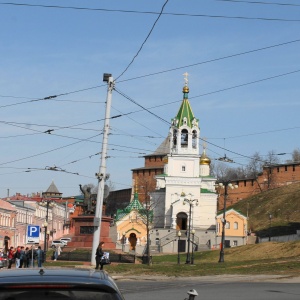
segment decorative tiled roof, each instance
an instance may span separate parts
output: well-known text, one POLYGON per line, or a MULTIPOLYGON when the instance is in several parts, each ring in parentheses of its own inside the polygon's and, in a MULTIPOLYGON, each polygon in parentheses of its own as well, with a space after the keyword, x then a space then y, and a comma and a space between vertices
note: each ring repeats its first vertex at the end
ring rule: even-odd
POLYGON ((135 210, 140 214, 142 218, 146 218, 148 213, 149 214, 149 218, 151 223, 153 219, 153 211, 151 210, 149 211, 143 207, 143 206, 138 199, 138 195, 137 190, 134 194, 134 199, 130 202, 128 206, 123 209, 118 209, 116 214, 115 221, 121 220, 123 218, 127 215, 133 210, 135 210))
POLYGON ((176 117, 172 120, 172 123, 177 125, 176 126, 177 128, 181 127, 184 123, 184 119, 186 119, 186 125, 191 128, 193 127, 193 120, 196 120, 198 123, 198 119, 195 118, 193 113, 188 99, 188 95, 189 89, 185 86, 183 89, 184 96, 183 100, 176 117), (176 121, 176 122, 173 121, 177 120, 176 121))

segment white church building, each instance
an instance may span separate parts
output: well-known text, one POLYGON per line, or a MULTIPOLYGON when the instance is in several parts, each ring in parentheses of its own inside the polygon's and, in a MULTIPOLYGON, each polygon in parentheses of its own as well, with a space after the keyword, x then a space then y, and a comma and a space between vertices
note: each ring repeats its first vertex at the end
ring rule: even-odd
POLYGON ((201 155, 199 148, 200 134, 199 121, 194 115, 188 99, 189 90, 187 77, 186 73, 185 83, 183 90, 183 99, 177 115, 172 120, 168 135, 169 153, 164 159, 164 173, 156 176, 156 191, 151 194, 151 201, 153 209, 153 224, 150 232, 151 240, 151 248, 158 247, 160 252, 185 252, 191 247, 195 250, 212 248, 216 243, 216 227, 217 195, 215 188, 216 178, 210 176, 210 160, 206 155, 205 148, 201 155), (178 237, 178 231, 182 235, 178 237), (190 239, 190 245, 187 244, 190 239))

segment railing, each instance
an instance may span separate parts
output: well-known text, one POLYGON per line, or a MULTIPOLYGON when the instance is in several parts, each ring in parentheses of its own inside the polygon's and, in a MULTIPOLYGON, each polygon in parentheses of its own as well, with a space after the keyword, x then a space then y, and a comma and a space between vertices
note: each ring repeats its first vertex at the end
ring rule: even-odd
MULTIPOLYGON (((59 255, 57 260, 62 261, 82 261, 86 262, 87 261, 91 261, 91 253, 85 252, 80 253, 72 252, 66 252, 64 251, 59 255)), ((135 255, 126 254, 122 254, 110 253, 109 258, 111 262, 128 263, 135 263, 135 255)))
MULTIPOLYGON (((178 239, 177 233, 178 232, 174 231, 169 234, 161 239, 160 240, 160 246, 159 244, 160 249, 164 246, 177 239, 178 239)), ((190 239, 192 243, 192 240, 195 247, 196 248, 198 248, 199 244, 199 237, 195 235, 193 240, 193 238, 191 234, 190 239)), ((182 232, 181 239, 186 239, 187 237, 187 236, 186 232, 182 232)))

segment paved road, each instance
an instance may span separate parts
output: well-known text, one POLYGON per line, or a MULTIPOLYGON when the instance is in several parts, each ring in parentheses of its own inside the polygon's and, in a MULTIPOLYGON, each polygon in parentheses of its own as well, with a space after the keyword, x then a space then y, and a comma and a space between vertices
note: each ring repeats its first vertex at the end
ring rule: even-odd
POLYGON ((140 299, 147 300, 159 299, 168 300, 182 300, 188 297, 187 290, 194 289, 199 293, 195 300, 219 300, 217 299, 226 300, 238 299, 249 300, 291 300, 300 299, 300 278, 284 278, 277 276, 225 276, 214 276, 195 278, 176 278, 152 277, 136 278, 116 277, 115 279, 126 300, 136 300, 140 299))

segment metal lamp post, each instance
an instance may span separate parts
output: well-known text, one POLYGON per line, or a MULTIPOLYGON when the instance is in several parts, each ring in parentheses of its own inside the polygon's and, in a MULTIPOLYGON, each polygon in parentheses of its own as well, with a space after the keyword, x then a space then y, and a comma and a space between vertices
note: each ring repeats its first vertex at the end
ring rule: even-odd
MULTIPOLYGON (((191 228, 191 222, 192 208, 195 202, 195 205, 198 205, 198 199, 192 199, 184 198, 183 203, 184 206, 186 203, 189 204, 189 217, 188 234, 188 248, 186 260, 186 264, 190 264, 190 244, 191 238, 190 240, 191 228)), ((194 195, 189 194, 191 198, 194 195)))
POLYGON ((181 235, 181 231, 178 231, 177 234, 178 238, 177 249, 178 247, 178 252, 177 263, 180 264, 180 258, 179 245, 180 241, 179 243, 181 235))
POLYGON ((194 264, 194 241, 195 229, 192 229, 191 234, 192 232, 192 251, 191 260, 191 264, 194 264))
POLYGON ((125 240, 126 236, 125 238, 126 233, 124 231, 122 234, 122 252, 124 252, 125 244, 125 240))
POLYGON ((271 233, 272 219, 272 214, 269 214, 269 241, 271 241, 271 233))
POLYGON ((224 253, 225 235, 226 216, 226 202, 228 194, 228 186, 230 189, 234 189, 239 187, 237 185, 233 185, 230 181, 227 182, 220 183, 219 182, 218 187, 222 189, 224 188, 225 189, 224 196, 224 206, 223 210, 222 229, 222 233, 221 244, 220 257, 218 262, 224 262, 224 253))
POLYGON ((46 258, 47 244, 47 231, 48 223, 49 207, 53 208, 56 204, 55 203, 52 199, 44 199, 38 204, 44 207, 46 207, 46 212, 45 221, 43 225, 44 225, 45 232, 44 235, 44 254, 46 258))

